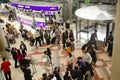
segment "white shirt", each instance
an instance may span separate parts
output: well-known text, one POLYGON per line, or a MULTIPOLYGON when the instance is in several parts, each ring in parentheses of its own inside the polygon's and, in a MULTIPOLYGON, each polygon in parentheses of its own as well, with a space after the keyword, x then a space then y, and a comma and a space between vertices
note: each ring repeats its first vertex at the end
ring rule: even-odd
POLYGON ((92 58, 90 54, 88 53, 86 53, 83 57, 83 61, 90 63, 92 62, 92 58))
POLYGON ((50 80, 57 80, 55 76, 50 80))
POLYGON ((40 35, 38 31, 36 31, 35 34, 35 38, 39 37, 40 35))

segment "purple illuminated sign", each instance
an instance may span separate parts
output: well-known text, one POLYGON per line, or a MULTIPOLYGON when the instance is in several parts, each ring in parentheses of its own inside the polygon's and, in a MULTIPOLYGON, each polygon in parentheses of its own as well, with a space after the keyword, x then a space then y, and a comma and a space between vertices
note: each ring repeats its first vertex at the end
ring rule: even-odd
POLYGON ((36 10, 40 11, 38 10, 43 10, 54 11, 58 11, 58 6, 34 6, 30 5, 20 4, 12 2, 10 2, 11 5, 18 8, 29 9, 36 10))
MULTIPOLYGON (((24 18, 17 17, 18 21, 28 25, 32 26, 32 22, 34 22, 32 20, 22 19, 24 18)), ((44 28, 45 26, 45 22, 36 22, 37 27, 39 27, 44 28)))
POLYGON ((44 15, 55 15, 55 12, 51 11, 46 11, 45 10, 44 15))

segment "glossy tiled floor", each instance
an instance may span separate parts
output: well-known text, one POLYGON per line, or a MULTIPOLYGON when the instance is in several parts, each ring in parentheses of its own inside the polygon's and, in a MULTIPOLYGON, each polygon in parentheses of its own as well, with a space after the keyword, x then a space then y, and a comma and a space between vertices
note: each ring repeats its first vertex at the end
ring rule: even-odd
MULTIPOLYGON (((50 48, 52 52, 52 56, 53 66, 58 66, 56 65, 60 66, 61 70, 61 77, 62 77, 65 70, 68 56, 66 52, 65 54, 65 50, 64 52, 61 47, 63 45, 59 44, 61 45, 50 45, 48 46, 44 45, 41 47, 37 48, 34 46, 29 46, 29 42, 28 41, 24 41, 28 48, 27 54, 29 59, 30 58, 32 57, 35 61, 36 74, 35 72, 33 75, 33 80, 38 80, 41 76, 42 73, 46 72, 44 68, 44 66, 42 62, 41 63, 41 58, 43 54, 43 53, 46 49, 47 47, 51 47, 50 48)), ((95 75, 93 80, 109 80, 110 76, 111 59, 112 58, 108 57, 108 56, 104 49, 99 50, 101 51, 96 51, 98 52, 97 55, 98 60, 96 64, 94 69, 95 75)), ((10 55, 10 59, 9 59, 12 65, 11 66, 12 76, 12 80, 24 80, 23 74, 21 70, 18 68, 14 68, 14 62, 11 57, 10 55)), ((83 43, 80 41, 76 42, 75 40, 75 47, 76 47, 75 51, 72 52, 72 53, 75 57, 75 58, 79 56, 83 56, 83 55, 80 48, 81 47, 83 43)), ((24 40, 21 37, 20 35, 19 38, 16 38, 17 43, 11 45, 11 47, 14 46, 18 48, 19 48, 20 41, 24 40)), ((20 24, 16 21, 15 21, 11 23, 14 24, 17 29, 20 26, 15 24, 20 24)), ((71 28, 74 29, 75 32, 74 25, 74 23, 71 28)), ((31 71, 33 72, 32 65, 29 67, 31 67, 31 71)), ((24 26, 28 28, 30 29, 30 27, 26 25, 24 26)), ((47 68, 51 70, 51 68, 49 67, 47 68)), ((4 19, 6 19, 5 17, 4 19)), ((8 54, 10 54, 9 52, 8 54)), ((1 63, 1 59, 0 61, 1 63)))
MULTIPOLYGON (((47 71, 44 68, 44 66, 42 62, 41 63, 41 58, 43 54, 43 53, 46 49, 47 48, 49 47, 51 49, 52 53, 52 58, 53 66, 52 64, 53 68, 55 66, 60 66, 61 70, 60 68, 61 77, 62 77, 66 68, 67 60, 68 56, 66 52, 62 50, 62 46, 61 44, 59 45, 48 45, 50 46, 44 45, 41 47, 36 48, 35 46, 29 46, 29 42, 28 41, 24 41, 27 46, 28 49, 27 54, 28 58, 33 58, 35 62, 36 73, 33 74, 33 80, 39 80, 41 78, 41 74, 47 71)), ((94 71, 95 75, 93 79, 94 80, 109 80, 110 78, 111 70, 110 72, 111 64, 111 59, 112 58, 108 57, 106 50, 103 48, 102 48, 98 51, 97 52, 97 56, 98 60, 94 68, 94 71)), ((11 57, 12 56, 10 56, 11 68, 12 76, 12 80, 24 80, 24 77, 22 71, 21 72, 20 68, 14 68, 14 62, 11 57)), ((75 44, 75 51, 72 52, 72 53, 75 57, 75 61, 78 56, 82 56, 84 55, 81 50, 82 49, 80 49, 82 45, 83 45, 85 41, 81 40, 79 40, 74 42, 75 44)), ((17 43, 11 45, 12 48, 13 46, 19 48, 20 42, 21 41, 23 41, 22 37, 20 35, 19 38, 16 38, 17 43)), ((18 31, 19 29, 19 22, 15 21, 11 23, 17 28, 18 31)), ((100 27, 98 34, 98 35, 102 35, 105 36, 105 33, 101 32, 103 28, 101 29, 100 27)), ((24 25, 26 29, 31 30, 34 34, 34 30, 29 27, 31 26, 24 25)), ((75 32, 75 24, 71 24, 71 27, 70 28, 74 30, 74 34, 75 32)), ((33 65, 30 66, 32 73, 34 72, 33 69, 33 65)), ((3 17, 3 19, 8 23, 7 18, 3 17)), ((47 68, 51 71, 52 70, 51 67, 49 67, 47 68)), ((0 64, 1 62, 1 57, 0 59, 0 64)), ((10 53, 7 54, 10 55, 10 53)))

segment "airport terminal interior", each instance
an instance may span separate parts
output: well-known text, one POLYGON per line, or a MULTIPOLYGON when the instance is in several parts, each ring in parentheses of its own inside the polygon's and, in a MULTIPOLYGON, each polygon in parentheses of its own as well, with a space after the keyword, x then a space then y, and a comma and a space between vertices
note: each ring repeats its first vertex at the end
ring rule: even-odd
POLYGON ((116 61, 118 61, 120 55, 118 54, 120 49, 118 44, 120 43, 117 36, 119 31, 117 30, 120 29, 115 27, 117 23, 117 27, 120 27, 119 25, 120 17, 116 17, 119 11, 120 7, 120 1, 114 0, 9 0, 0 0, 0 80, 119 80, 120 72, 116 70, 120 65, 118 67, 116 61), (118 75, 116 78, 114 74, 111 74, 112 72, 118 75), (111 76, 112 75, 112 79, 111 76))

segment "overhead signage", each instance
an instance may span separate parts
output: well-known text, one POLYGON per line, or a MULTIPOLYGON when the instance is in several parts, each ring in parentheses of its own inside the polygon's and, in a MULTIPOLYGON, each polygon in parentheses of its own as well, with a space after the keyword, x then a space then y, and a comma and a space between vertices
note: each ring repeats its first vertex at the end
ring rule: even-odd
POLYGON ((55 15, 55 12, 51 11, 46 11, 45 10, 44 15, 55 15))
POLYGON ((58 6, 36 6, 23 4, 13 3, 15 2, 10 2, 11 5, 17 8, 29 9, 36 10, 40 11, 40 10, 53 11, 58 11, 58 6))

